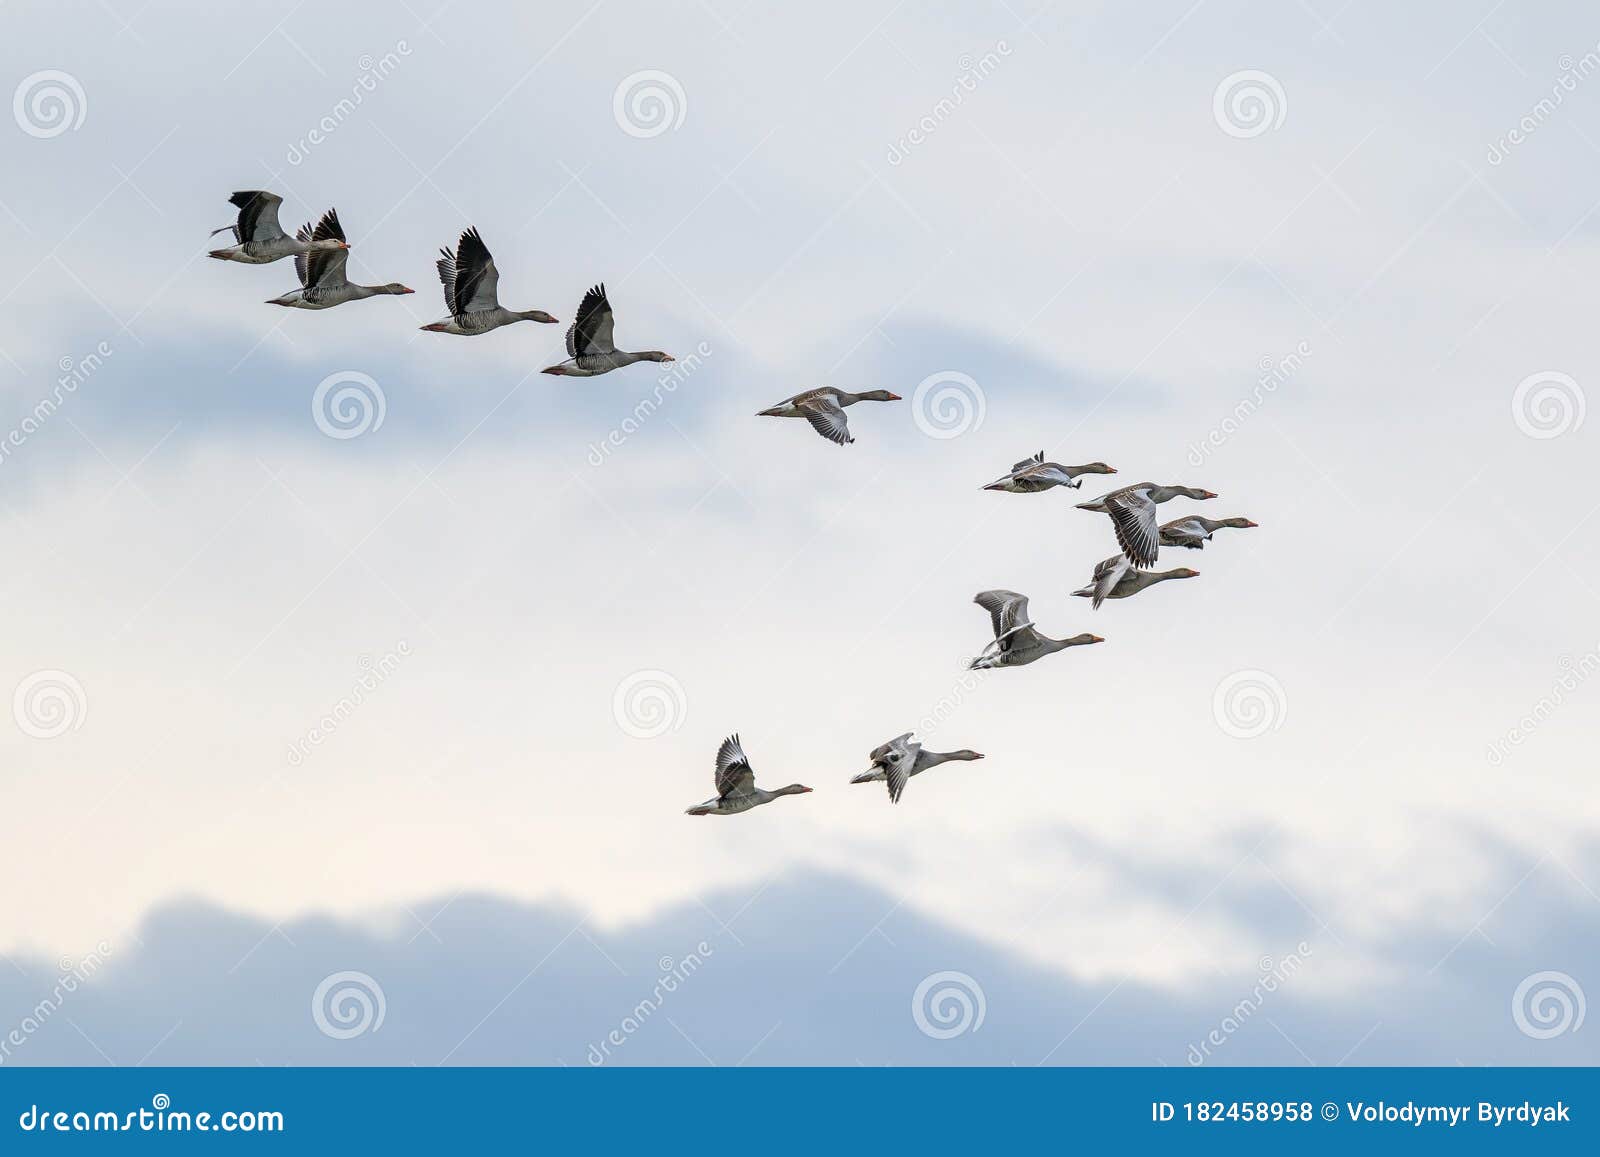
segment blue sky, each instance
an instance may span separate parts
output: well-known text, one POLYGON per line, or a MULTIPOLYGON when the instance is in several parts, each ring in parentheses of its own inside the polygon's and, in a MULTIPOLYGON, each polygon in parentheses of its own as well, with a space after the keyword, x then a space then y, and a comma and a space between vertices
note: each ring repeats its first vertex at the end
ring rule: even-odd
MULTIPOLYGON (((1082 1008, 1098 1045, 1071 1058, 1180 1063, 1194 1025, 1221 1019, 1267 958, 1314 947, 1286 997, 1297 1023, 1230 1038, 1228 1060, 1283 1061, 1284 1036, 1325 1064, 1354 1020, 1408 1025, 1362 1044, 1364 1060, 1571 1061, 1584 1036, 1529 1037, 1510 1014, 1520 981, 1550 971, 1594 992, 1581 947, 1599 896, 1589 673, 1599 663, 1588 296, 1596 265, 1600 28, 1578 4, 1523 14, 1492 5, 976 5, 937 15, 893 3, 761 13, 721 2, 572 8, 269 5, 252 28, 207 7, 111 4, 7 6, 0 56, 15 115, 0 134, 0 242, 8 256, 0 311, 0 515, 7 541, 4 686, 18 691, 0 746, 13 816, 0 868, 42 882, 0 897, 7 1002, 33 1008, 41 961, 114 946, 91 988, 117 1060, 170 1011, 187 1060, 237 1058, 221 1042, 257 1031, 135 983, 151 952, 193 953, 195 976, 253 930, 296 959, 274 926, 307 932, 292 984, 213 977, 218 992, 303 1008, 320 978, 342 969, 408 977, 383 1031, 355 1041, 260 1039, 273 1059, 416 1060, 458 1027, 441 1014, 483 925, 463 917, 459 945, 409 959, 410 911, 475 896, 530 926, 503 969, 514 981, 576 920, 616 952, 671 953, 701 905, 745 904, 791 938, 716 961, 750 988, 784 951, 798 955, 786 984, 846 996, 857 981, 806 976, 813 940, 878 941, 876 909, 915 925, 882 990, 892 1009, 833 1044, 819 1021, 767 1060, 1037 1062, 1045 1032, 998 1020, 977 1054, 901 1042, 911 990, 941 969, 978 976, 992 1006, 1082 1008), (979 486, 1041 446, 1051 457, 1219 491, 1203 512, 1261 523, 1178 559, 1202 575, 1093 612, 1071 594, 1115 543, 1067 494, 985 494, 979 486), (624 347, 672 351, 693 370, 666 390, 654 365, 578 382, 544 377, 565 327, 522 325, 467 341, 417 331, 442 311, 431 259, 472 223, 496 253, 504 302, 569 319, 587 285, 606 281, 624 347), (266 307, 294 272, 205 259, 232 189, 278 189, 286 226, 339 207, 356 277, 418 290, 314 315, 266 307), (963 671, 988 634, 975 591, 1021 589, 1047 634, 1100 633, 1108 644, 974 680, 963 671), (738 730, 762 779, 818 789, 734 820, 689 820, 722 735, 738 730), (873 746, 918 724, 930 746, 986 752, 918 779, 899 806, 848 782, 873 746), (754 412, 819 383, 906 396, 853 408, 848 448, 754 412), (327 437, 312 414, 318 383, 349 373, 383 394, 383 423, 352 439, 327 437), (968 406, 955 437, 914 397, 926 381, 956 381, 968 406), (1113 1046, 1125 992, 1151 994, 1137 1050, 1113 1046), (92 367, 41 421, 63 365, 92 367), (660 727, 618 689, 660 690, 660 727), (1260 728, 1228 689, 1260 688, 1260 728), (591 447, 627 431, 597 466, 591 447)), ((545 1051, 485 1050, 480 1060, 563 1060, 629 985, 575 970, 559 989, 582 1014, 545 1051)), ((737 1013, 705 998, 696 1032, 735 1053, 737 1013)), ((630 1055, 683 1064, 664 1040, 630 1055)))

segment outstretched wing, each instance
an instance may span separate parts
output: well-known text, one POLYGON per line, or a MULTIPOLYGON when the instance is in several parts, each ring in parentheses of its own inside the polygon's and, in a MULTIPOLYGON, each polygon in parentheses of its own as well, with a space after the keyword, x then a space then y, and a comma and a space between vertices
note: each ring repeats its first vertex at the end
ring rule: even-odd
POLYGON ((1092 607, 1097 610, 1130 569, 1130 563, 1124 555, 1117 555, 1102 561, 1095 568, 1092 579, 1092 607))
POLYGON ((1193 549, 1203 549, 1205 540, 1208 536, 1203 525, 1192 517, 1175 520, 1159 526, 1160 544, 1166 546, 1183 547, 1193 549))
POLYGON ((282 198, 267 191, 235 191, 230 197, 230 203, 239 209, 238 221, 234 227, 236 239, 241 243, 277 240, 286 237, 278 220, 278 208, 282 202, 282 198))
POLYGON ((975 596, 974 602, 990 613, 995 640, 1003 651, 1022 637, 1031 637, 1035 634, 1028 612, 1028 597, 1011 591, 1001 590, 984 591, 975 596))
POLYGON ((842 445, 854 442, 848 430, 847 417, 843 409, 834 402, 831 395, 823 395, 796 406, 817 432, 829 441, 842 445))
POLYGON ((719 747, 716 758, 715 782, 719 798, 749 794, 754 791, 754 773, 742 749, 738 735, 734 734, 726 738, 719 747))
POLYGON ((1041 450, 1031 457, 1015 463, 1011 468, 1011 473, 1016 473, 1029 467, 1043 462, 1043 451, 1041 450))
POLYGON ((883 768, 891 801, 897 803, 911 775, 917 756, 921 749, 921 743, 910 742, 910 733, 906 733, 887 742, 873 752, 873 761, 883 768))
POLYGON ((566 340, 568 355, 574 358, 616 352, 613 337, 615 319, 603 285, 592 286, 582 299, 574 321, 567 331, 566 340))
POLYGON ((1157 505, 1142 491, 1124 491, 1112 494, 1105 499, 1106 509, 1112 519, 1118 543, 1129 560, 1135 567, 1146 568, 1154 565, 1157 560, 1159 545, 1159 531, 1156 520, 1157 505))
POLYGON ((458 318, 470 313, 497 308, 498 271, 491 255, 475 227, 470 227, 461 234, 454 257, 446 253, 438 264, 441 280, 444 285, 447 305, 453 316, 458 318))
MULTIPOLYGON (((296 257, 296 270, 307 289, 314 286, 327 288, 345 284, 348 252, 345 248, 327 251, 313 251, 296 257)), ((330 209, 309 233, 303 227, 296 236, 302 241, 347 240, 335 209, 330 209)))

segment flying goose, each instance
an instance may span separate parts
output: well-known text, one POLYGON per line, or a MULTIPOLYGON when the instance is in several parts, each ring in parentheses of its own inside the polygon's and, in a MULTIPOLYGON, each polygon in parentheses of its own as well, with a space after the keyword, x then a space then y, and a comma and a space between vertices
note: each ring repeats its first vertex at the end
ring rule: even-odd
POLYGON ((830 387, 820 387, 799 393, 770 408, 758 412, 758 416, 800 417, 806 419, 821 436, 834 443, 842 445, 855 441, 849 432, 844 408, 864 400, 888 402, 902 400, 900 396, 886 390, 874 390, 861 393, 852 393, 830 387))
POLYGON ((986 669, 1029 664, 1045 656, 1068 647, 1105 642, 1102 637, 1086 633, 1060 640, 1047 637, 1037 632, 1028 614, 1028 597, 1011 591, 1003 590, 980 591, 973 601, 990 613, 995 638, 969 665, 969 669, 986 669))
POLYGON ((1156 505, 1179 496, 1200 500, 1217 498, 1216 494, 1208 490, 1176 485, 1163 486, 1148 482, 1144 482, 1114 490, 1091 502, 1078 504, 1078 509, 1108 513, 1112 520, 1119 545, 1136 568, 1145 568, 1155 565, 1159 548, 1159 531, 1156 520, 1156 505))
POLYGON ((1258 524, 1247 518, 1237 517, 1215 520, 1196 515, 1192 515, 1162 524, 1159 528, 1161 545, 1194 549, 1203 549, 1204 543, 1210 539, 1215 531, 1222 528, 1256 528, 1258 524))
POLYGON ((1135 570, 1126 556, 1118 555, 1104 560, 1096 566, 1090 584, 1072 593, 1076 596, 1093 598, 1092 606, 1096 609, 1108 598, 1121 599, 1137 593, 1156 583, 1170 579, 1198 577, 1198 572, 1187 567, 1160 572, 1135 570))
POLYGON ((869 770, 852 778, 850 782, 856 784, 885 780, 891 801, 897 803, 910 777, 917 775, 930 768, 949 761, 972 761, 984 759, 983 754, 967 749, 944 753, 925 751, 920 743, 909 740, 913 733, 908 732, 886 742, 872 751, 868 756, 872 766, 869 770))
POLYGON ((687 808, 686 815, 726 815, 737 814, 768 803, 781 796, 812 792, 812 788, 795 783, 773 791, 756 788, 754 780, 754 773, 741 747, 738 735, 734 734, 725 739, 717 751, 715 779, 717 796, 702 804, 687 808))
POLYGON ((477 335, 520 321, 556 323, 557 319, 542 310, 513 311, 499 305, 497 294, 499 275, 493 258, 475 227, 470 227, 460 235, 455 255, 442 248, 436 265, 449 315, 443 320, 422 326, 421 330, 462 335, 477 335))
POLYGON ((264 264, 276 261, 286 256, 348 249, 342 238, 303 239, 286 236, 279 222, 278 211, 283 198, 270 192, 257 190, 233 192, 229 202, 239 209, 237 223, 211 231, 213 235, 232 230, 237 245, 209 251, 211 258, 253 264, 264 264))
MULTIPOLYGON (((266 302, 287 307, 318 310, 374 296, 412 294, 413 290, 399 283, 374 286, 352 284, 346 279, 347 247, 328 251, 315 249, 295 256, 295 268, 302 287, 266 302)), ((332 239, 344 242, 346 238, 335 209, 330 209, 313 228, 308 223, 296 233, 297 240, 308 243, 332 239)))
POLYGON ((1016 463, 1006 475, 987 485, 982 489, 1018 493, 1036 493, 1058 486, 1076 489, 1083 484, 1077 478, 1085 474, 1115 474, 1116 470, 1102 462, 1068 467, 1055 462, 1045 462, 1042 449, 1033 456, 1016 463))
POLYGON ((583 377, 596 376, 641 361, 672 362, 673 356, 660 351, 629 352, 616 350, 613 339, 614 316, 604 285, 600 284, 591 288, 581 301, 577 316, 565 335, 568 360, 542 370, 546 374, 583 377))

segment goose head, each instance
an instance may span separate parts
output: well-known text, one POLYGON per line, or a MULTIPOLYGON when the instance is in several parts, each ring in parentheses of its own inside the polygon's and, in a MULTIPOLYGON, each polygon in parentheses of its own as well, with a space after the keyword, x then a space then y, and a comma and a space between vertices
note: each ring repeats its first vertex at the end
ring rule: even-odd
POLYGON ((543 310, 534 309, 520 312, 517 316, 522 319, 548 324, 558 324, 558 319, 543 310))
POLYGON ((791 784, 776 790, 773 794, 777 796, 800 794, 809 793, 813 791, 812 787, 805 786, 797 783, 791 784))
POLYGON ((857 400, 868 400, 884 402, 903 400, 901 396, 887 390, 878 389, 861 393, 856 396, 857 400))
POLYGON ((309 251, 322 252, 329 252, 341 250, 347 250, 351 247, 347 242, 332 238, 326 238, 310 242, 308 247, 309 251))
POLYGON ((378 287, 382 293, 393 295, 405 295, 414 293, 414 290, 400 283, 389 283, 382 286, 378 287))
POLYGON ((1073 646, 1095 644, 1104 642, 1105 638, 1089 633, 1083 633, 1064 640, 1065 646, 1073 646))
POLYGON ((1093 462, 1073 468, 1077 474, 1099 474, 1106 475, 1119 473, 1116 469, 1102 462, 1093 462))
POLYGON ((1259 524, 1247 518, 1239 517, 1235 517, 1221 520, 1218 525, 1231 528, 1257 528, 1259 524))
POLYGON ((675 361, 675 358, 671 355, 661 351, 645 351, 635 355, 639 360, 646 361, 664 363, 675 361))

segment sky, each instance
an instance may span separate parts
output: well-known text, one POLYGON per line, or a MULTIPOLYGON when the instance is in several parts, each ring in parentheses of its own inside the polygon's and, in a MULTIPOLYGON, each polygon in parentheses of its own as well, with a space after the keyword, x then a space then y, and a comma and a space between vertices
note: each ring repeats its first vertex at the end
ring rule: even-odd
MULTIPOLYGON (((1259 982, 1262 961, 1299 957, 1275 1031, 1230 1033, 1220 1063, 1370 1062, 1563 1063, 1579 1058, 1600 886, 1600 807, 1589 788, 1600 630, 1589 301, 1600 229, 1600 24, 1581 5, 1161 4, 816 5, 788 12, 706 3, 521 6, 268 4, 250 27, 208 6, 7 4, 0 67, 14 115, 0 127, 0 523, 5 539, 0 771, 10 824, 0 849, 6 1022, 19 1024, 54 985, 52 961, 100 958, 74 1033, 56 1018, 7 1059, 78 1060, 86 1031, 123 1064, 171 1030, 168 1059, 412 1063, 464 1028, 446 1009, 478 944, 510 955, 473 987, 511 986, 576 927, 628 965, 529 974, 574 1011, 550 1040, 455 1054, 485 1063, 572 1063, 625 1012, 649 961, 712 945, 733 986, 811 993, 774 1037, 766 1063, 1038 1063, 1069 1008, 1085 1026, 1051 1061, 1169 1064, 1259 982), (1110 483, 1025 496, 979 488, 1036 450, 1221 495, 1162 508, 1259 522, 1161 560, 1202 573, 1096 610, 1070 595, 1116 547, 1105 518, 1071 508, 1110 483), (338 207, 356 279, 417 289, 314 314, 263 304, 293 286, 293 268, 208 261, 235 188, 277 190, 288 228, 338 207), (560 317, 467 339, 418 331, 444 313, 432 259, 472 224, 495 253, 503 303, 560 317), (678 357, 582 381, 542 376, 586 287, 607 284, 621 346, 678 357), (1019 670, 966 672, 989 633, 976 591, 1021 590, 1043 632, 1107 638, 1019 670), (922 980, 954 970, 1008 1011, 975 1051, 926 1033, 906 1011, 922 980), (356 971, 407 994, 361 1042, 328 1035, 305 1011, 320 978, 356 971), (737 730, 762 783, 817 789, 733 819, 681 814, 710 795, 716 745, 737 730), (916 778, 899 805, 850 780, 879 742, 913 728, 930 748, 985 753, 916 778), (849 447, 755 412, 815 384, 904 395, 851 408, 849 447), (289 1012, 305 1040, 181 1001, 196 987, 289 1012), (888 953, 870 985, 828 961, 835 941, 888 953), (272 978, 240 979, 241 935, 284 961, 272 978), (776 930, 750 953, 707 908, 776 930), (837 1031, 816 996, 871 1006, 837 1031)), ((728 1064, 744 1015, 707 997, 688 1032, 728 1064)), ((654 1024, 649 1063, 704 1063, 654 1024)))

